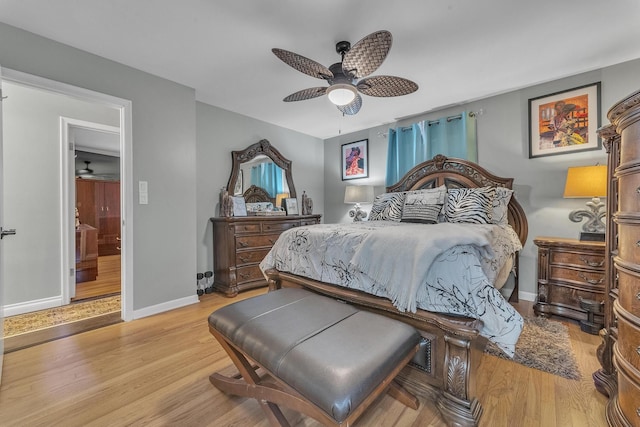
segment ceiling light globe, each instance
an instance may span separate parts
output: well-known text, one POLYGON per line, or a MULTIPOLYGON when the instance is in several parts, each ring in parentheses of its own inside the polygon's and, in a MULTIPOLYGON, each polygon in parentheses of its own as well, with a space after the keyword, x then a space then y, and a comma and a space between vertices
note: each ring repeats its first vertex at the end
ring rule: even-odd
POLYGON ((347 84, 335 84, 327 89, 327 95, 330 101, 334 104, 340 106, 346 105, 351 103, 355 99, 356 95, 355 88, 351 85, 347 84))

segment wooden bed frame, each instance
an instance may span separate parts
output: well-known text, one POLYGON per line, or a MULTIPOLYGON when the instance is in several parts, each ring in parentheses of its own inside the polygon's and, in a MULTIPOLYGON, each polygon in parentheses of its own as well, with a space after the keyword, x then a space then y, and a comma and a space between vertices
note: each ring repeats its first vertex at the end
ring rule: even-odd
MULTIPOLYGON (((398 378, 408 389, 435 402, 446 422, 451 426, 477 426, 482 412, 482 406, 475 396, 475 373, 487 340, 480 336, 481 321, 473 319, 434 313, 418 309, 416 313, 398 311, 389 300, 339 286, 328 284, 273 269, 265 272, 268 278, 270 291, 286 287, 301 287, 348 302, 361 308, 403 321, 417 328, 422 336, 422 350, 419 354, 420 362, 411 364, 402 371, 398 378)), ((418 165, 411 170, 397 183, 387 188, 387 192, 405 191, 437 187, 445 184, 447 188, 497 186, 512 189, 513 179, 497 177, 476 164, 468 161, 437 155, 433 159, 418 165)), ((512 196, 508 208, 508 220, 524 246, 528 232, 527 220, 521 205, 512 196)), ((517 300, 517 274, 511 300, 517 300)), ((516 255, 514 269, 518 269, 518 259, 516 255)))

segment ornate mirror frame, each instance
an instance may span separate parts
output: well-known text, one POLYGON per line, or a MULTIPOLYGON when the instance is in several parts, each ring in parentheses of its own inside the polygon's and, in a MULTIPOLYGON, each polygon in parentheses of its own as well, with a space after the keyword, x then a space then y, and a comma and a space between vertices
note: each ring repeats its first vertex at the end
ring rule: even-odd
POLYGON ((241 151, 232 151, 232 171, 227 186, 227 191, 232 195, 240 173, 241 164, 248 162, 260 155, 264 155, 268 157, 278 166, 285 171, 286 178, 290 196, 292 198, 296 198, 296 192, 292 176, 291 161, 284 157, 278 150, 274 148, 268 140, 263 139, 258 142, 253 144, 241 151))

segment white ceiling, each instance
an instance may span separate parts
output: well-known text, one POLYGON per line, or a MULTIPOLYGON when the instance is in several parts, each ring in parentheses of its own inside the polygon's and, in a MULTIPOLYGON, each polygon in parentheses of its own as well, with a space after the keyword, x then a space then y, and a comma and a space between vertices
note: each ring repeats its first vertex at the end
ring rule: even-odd
POLYGON ((600 68, 640 57, 640 0, 397 0, 329 0, 319 1, 283 0, 0 0, 0 21, 194 88, 200 101, 313 136, 325 138, 393 122, 397 119, 600 68), (325 85, 324 81, 303 74, 286 65, 272 54, 271 48, 276 47, 292 51, 328 66, 340 60, 334 44, 342 39, 354 43, 366 35, 382 28, 393 33, 393 45, 387 59, 373 75, 395 75, 415 81, 419 86, 417 93, 395 98, 375 98, 363 95, 363 107, 357 115, 343 117, 325 97, 292 103, 281 102, 285 96, 305 88, 325 85))

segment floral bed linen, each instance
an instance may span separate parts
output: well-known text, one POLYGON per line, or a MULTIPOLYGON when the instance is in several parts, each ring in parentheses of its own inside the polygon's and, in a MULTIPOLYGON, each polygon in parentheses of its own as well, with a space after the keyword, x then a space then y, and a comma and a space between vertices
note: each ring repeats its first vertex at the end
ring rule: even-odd
MULTIPOLYGON (((435 258, 422 281, 417 287, 417 307, 428 311, 451 314, 480 319, 483 323, 480 334, 493 342, 509 356, 513 356, 515 346, 523 326, 523 320, 519 313, 504 299, 493 283, 503 265, 522 247, 516 234, 510 226, 487 224, 469 224, 468 227, 483 227, 490 235, 491 251, 471 245, 459 245, 446 250, 435 258)), ((285 230, 260 265, 262 271, 272 268, 323 282, 355 289, 393 300, 384 285, 375 281, 366 271, 362 271, 351 262, 359 246, 368 235, 382 228, 393 227, 411 227, 411 232, 419 233, 428 239, 431 227, 438 227, 442 224, 411 224, 392 221, 368 221, 345 224, 321 224, 285 230)), ((398 306, 401 311, 406 309, 398 306)))

